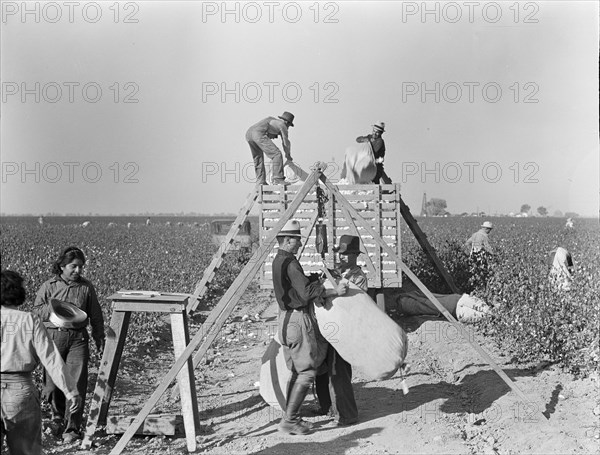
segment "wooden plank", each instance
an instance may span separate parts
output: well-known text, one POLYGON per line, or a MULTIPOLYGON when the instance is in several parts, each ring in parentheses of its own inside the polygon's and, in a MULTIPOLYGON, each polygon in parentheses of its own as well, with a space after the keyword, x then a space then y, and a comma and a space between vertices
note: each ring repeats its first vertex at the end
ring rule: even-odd
POLYGON ((324 188, 321 188, 328 199, 325 203, 325 212, 324 214, 326 218, 324 221, 326 225, 326 229, 328 244, 328 249, 323 253, 331 252, 333 254, 321 257, 322 262, 326 268, 335 268, 335 258, 332 249, 336 242, 336 226, 335 219, 333 215, 335 210, 335 201, 330 192, 328 195, 324 188))
MULTIPOLYGON (((376 284, 381 288, 383 280, 382 267, 382 263, 381 250, 380 245, 378 245, 375 254, 375 262, 377 266, 376 284)), ((382 226, 382 220, 379 212, 377 212, 376 215, 377 227, 376 232, 381 232, 382 226)), ((381 189, 379 185, 377 187, 377 195, 379 199, 381 195, 381 189)))
POLYGON ((323 173, 319 170, 315 170, 309 177, 296 198, 285 212, 279 224, 268 237, 266 242, 257 249, 252 257, 226 292, 203 325, 194 336, 184 351, 166 375, 118 442, 113 448, 109 455, 119 455, 133 436, 178 373, 199 345, 200 349, 194 358, 194 365, 198 364, 217 335, 220 329, 244 292, 272 248, 275 242, 277 234, 294 213, 304 196, 314 185, 316 181, 323 173))
POLYGON ((81 444, 81 448, 86 450, 91 447, 92 439, 99 425, 106 425, 106 419, 119 366, 128 329, 131 313, 113 310, 109 329, 107 333, 103 354, 98 373, 92 401, 90 405, 84 438, 81 444))
MULTIPOLYGON (((144 421, 142 425, 135 435, 160 435, 169 436, 184 435, 184 424, 182 415, 168 414, 150 414, 144 421)), ((107 434, 123 434, 130 425, 134 418, 133 416, 113 415, 109 417, 105 430, 107 434)))
POLYGON ((146 302, 150 304, 157 302, 168 303, 184 303, 190 296, 186 294, 176 293, 160 293, 152 291, 144 291, 122 290, 109 296, 108 299, 114 301, 137 302, 146 302))
MULTIPOLYGON (((260 204, 268 204, 279 203, 281 200, 281 194, 263 194, 263 198, 260 204)), ((316 195, 307 195, 303 203, 312 203, 316 202, 316 195)), ((294 199, 296 193, 292 193, 286 192, 288 200, 294 199)))
POLYGON ((169 313, 175 311, 180 311, 185 310, 186 306, 185 303, 144 302, 134 302, 114 301, 114 309, 118 311, 152 312, 162 312, 169 313))
MULTIPOLYGON (((347 206, 353 216, 380 244, 383 249, 399 264, 402 270, 446 318, 449 322, 453 324, 457 330, 463 337, 495 371, 513 391, 514 391, 527 403, 534 405, 518 387, 495 362, 487 352, 477 343, 471 340, 470 334, 465 330, 463 325, 458 322, 423 284, 418 278, 404 263, 389 246, 387 246, 383 240, 360 216, 348 203, 347 206)), ((339 197, 342 204, 346 204, 346 202, 336 188, 326 180, 322 179, 327 186, 339 197)))
POLYGON ((368 205, 377 204, 389 203, 393 203, 395 198, 395 193, 388 193, 390 194, 382 193, 380 197, 374 190, 371 194, 360 194, 346 195, 347 201, 357 208, 356 204, 365 203, 365 201, 368 205))
MULTIPOLYGON (((189 452, 194 452, 196 449, 196 429, 199 425, 198 405, 195 386, 194 368, 190 358, 187 363, 180 371, 177 378, 180 394, 181 405, 185 430, 187 447, 189 452)), ((179 358, 184 351, 189 341, 189 336, 187 320, 187 316, 184 311, 179 313, 172 313, 170 317, 171 321, 171 328, 175 358, 179 358)))
POLYGON ((282 212, 281 211, 281 201, 276 201, 278 202, 263 202, 262 205, 262 209, 265 210, 277 210, 278 213, 282 212))
MULTIPOLYGON (((401 252, 402 251, 401 247, 402 243, 401 228, 401 223, 400 216, 396 216, 396 228, 395 226, 396 234, 396 241, 395 250, 398 256, 398 257, 402 257, 401 252)), ((394 193, 395 199, 395 209, 396 213, 400 213, 400 190, 398 186, 398 190, 394 193)), ((398 284, 400 287, 402 284, 402 274, 399 270, 397 273, 399 281, 398 284)))

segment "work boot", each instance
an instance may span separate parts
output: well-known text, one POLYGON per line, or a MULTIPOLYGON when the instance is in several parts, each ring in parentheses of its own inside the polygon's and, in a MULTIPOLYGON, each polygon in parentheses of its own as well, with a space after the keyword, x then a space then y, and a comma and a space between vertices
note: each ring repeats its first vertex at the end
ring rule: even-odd
POLYGON ((286 412, 281 421, 279 427, 279 431, 289 434, 306 434, 310 432, 312 428, 311 424, 305 421, 300 418, 300 408, 311 385, 310 383, 306 383, 299 378, 292 388, 288 396, 286 407, 286 412))
POLYGON ((312 423, 308 422, 301 419, 295 422, 287 422, 284 417, 281 421, 279 427, 279 431, 287 434, 294 435, 302 435, 310 433, 312 429, 312 423))

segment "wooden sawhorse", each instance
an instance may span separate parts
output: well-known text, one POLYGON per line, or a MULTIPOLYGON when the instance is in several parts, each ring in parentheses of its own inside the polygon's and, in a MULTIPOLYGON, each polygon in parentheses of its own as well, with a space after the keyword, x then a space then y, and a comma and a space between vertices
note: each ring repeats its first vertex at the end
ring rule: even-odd
MULTIPOLYGON (((171 326, 174 348, 175 360, 180 356, 189 342, 189 337, 186 308, 188 301, 188 296, 173 294, 154 294, 147 292, 128 291, 114 294, 109 297, 113 302, 111 322, 107 335, 102 360, 99 368, 96 385, 88 417, 85 436, 81 445, 82 449, 89 449, 98 425, 106 425, 108 411, 125 342, 132 312, 161 312, 170 314, 171 326)), ((199 426, 198 408, 192 358, 187 363, 187 368, 182 368, 177 377, 180 393, 182 410, 188 451, 193 453, 196 449, 196 430, 199 426)))

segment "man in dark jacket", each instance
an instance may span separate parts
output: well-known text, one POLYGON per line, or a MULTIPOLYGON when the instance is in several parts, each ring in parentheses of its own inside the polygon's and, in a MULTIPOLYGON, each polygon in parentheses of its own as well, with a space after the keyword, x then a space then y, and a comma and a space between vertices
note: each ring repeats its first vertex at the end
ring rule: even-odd
POLYGON ((289 220, 277 236, 279 250, 272 264, 274 291, 280 310, 278 320, 278 333, 292 376, 287 396, 285 413, 280 423, 280 431, 290 434, 307 434, 311 428, 310 424, 301 419, 299 411, 304 399, 316 376, 317 369, 323 362, 327 353, 327 343, 320 333, 310 304, 318 302, 327 297, 345 294, 348 288, 347 283, 340 283, 335 290, 326 290, 320 281, 309 281, 295 255, 302 245, 300 224, 294 220, 289 220))
POLYGON ((365 142, 370 142, 374 155, 377 168, 377 172, 373 180, 373 183, 379 184, 381 179, 386 184, 392 183, 388 176, 384 172, 383 165, 385 154, 385 144, 382 135, 385 131, 385 123, 381 121, 381 123, 373 125, 373 132, 369 135, 357 137, 356 142, 360 143, 365 142))

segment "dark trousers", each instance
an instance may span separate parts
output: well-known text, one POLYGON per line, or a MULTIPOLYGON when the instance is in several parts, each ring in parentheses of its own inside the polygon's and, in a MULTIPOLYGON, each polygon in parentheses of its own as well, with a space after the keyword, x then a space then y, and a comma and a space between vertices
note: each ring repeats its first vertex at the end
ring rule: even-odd
POLYGON ((377 163, 376 166, 376 174, 373 180, 373 183, 378 184, 380 184, 380 181, 385 184, 391 184, 392 182, 390 178, 387 175, 384 170, 383 164, 381 163, 377 163))
POLYGON ((48 334, 55 344, 67 367, 69 373, 77 382, 77 389, 83 401, 82 407, 76 413, 71 414, 68 408, 65 395, 54 383, 45 370, 43 377, 44 382, 43 389, 43 396, 50 403, 54 419, 63 419, 65 424, 64 433, 72 431, 79 432, 82 426, 83 410, 85 406, 85 399, 87 390, 88 376, 89 349, 88 342, 89 335, 86 330, 71 330, 61 331, 54 329, 49 329, 48 334))
POLYGON ((350 364, 343 359, 331 345, 329 345, 326 361, 327 372, 316 377, 316 382, 315 387, 321 411, 326 412, 331 408, 336 418, 342 423, 355 421, 358 417, 358 412, 352 385, 352 368, 350 364))

